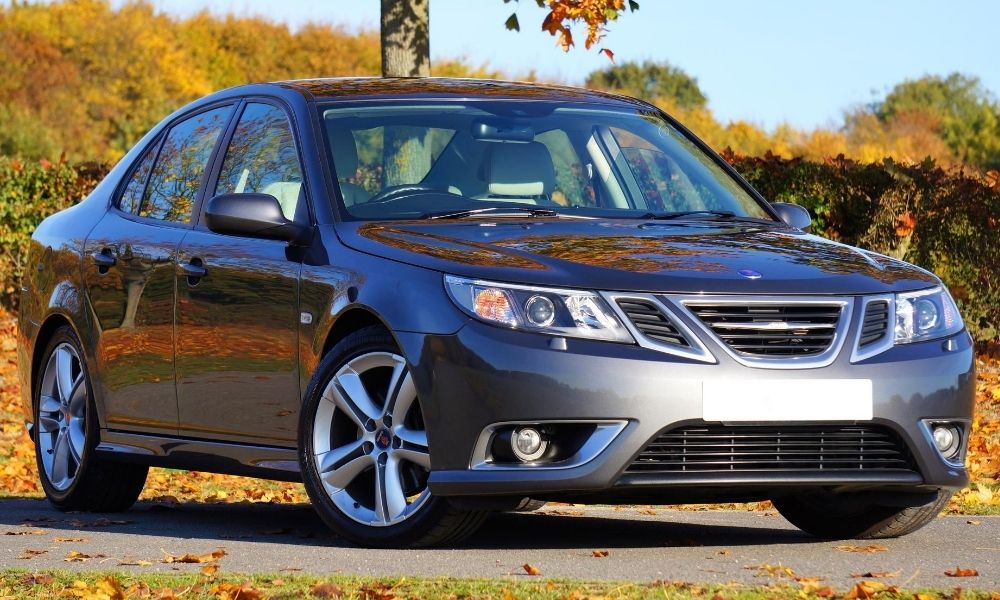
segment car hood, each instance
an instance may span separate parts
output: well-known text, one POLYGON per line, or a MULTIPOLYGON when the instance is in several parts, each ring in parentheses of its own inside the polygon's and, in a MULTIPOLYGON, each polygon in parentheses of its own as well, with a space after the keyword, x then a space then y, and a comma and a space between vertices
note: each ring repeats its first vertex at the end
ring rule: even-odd
POLYGON ((473 278, 550 286, 607 290, 691 293, 869 294, 926 288, 939 282, 931 273, 903 262, 791 229, 754 223, 709 221, 668 222, 612 219, 504 219, 496 220, 356 222, 343 222, 336 227, 343 242, 356 250, 439 271, 473 278))

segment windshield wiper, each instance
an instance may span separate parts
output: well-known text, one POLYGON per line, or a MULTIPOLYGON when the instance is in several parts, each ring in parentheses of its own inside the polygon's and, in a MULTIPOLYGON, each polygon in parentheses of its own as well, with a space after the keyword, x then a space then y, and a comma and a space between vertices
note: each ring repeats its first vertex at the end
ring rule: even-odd
POLYGON ((738 218, 736 214, 730 211, 712 210, 693 210, 679 212, 659 213, 649 212, 636 218, 642 219, 665 220, 680 219, 685 217, 702 215, 728 219, 738 218))
POLYGON ((521 217, 554 217, 559 215, 558 212, 548 209, 501 206, 499 207, 491 207, 434 213, 428 213, 421 216, 422 219, 460 219, 472 217, 498 215, 502 216, 521 217))

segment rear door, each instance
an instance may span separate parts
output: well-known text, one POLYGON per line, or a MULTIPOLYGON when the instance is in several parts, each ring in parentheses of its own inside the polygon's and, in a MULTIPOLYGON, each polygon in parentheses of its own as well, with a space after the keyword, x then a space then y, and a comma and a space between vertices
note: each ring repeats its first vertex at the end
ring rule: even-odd
MULTIPOLYGON (((299 318, 298 299, 300 265, 297 251, 284 242, 213 233, 200 224, 186 235, 179 250, 177 329, 177 386, 181 436, 277 445, 295 446, 300 399, 297 339, 299 318)), ((278 199, 286 218, 306 224, 310 221, 299 157, 288 115, 282 106, 262 100, 247 102, 225 148, 216 184, 206 197, 226 193, 269 193, 278 199)))
POLYGON ((85 245, 84 277, 99 330, 96 358, 99 376, 93 380, 103 398, 104 426, 114 430, 175 434, 177 429, 177 408, 174 375, 176 257, 180 241, 191 226, 195 203, 204 181, 208 161, 233 109, 232 105, 213 108, 178 122, 148 148, 133 168, 110 209, 89 236, 85 245))

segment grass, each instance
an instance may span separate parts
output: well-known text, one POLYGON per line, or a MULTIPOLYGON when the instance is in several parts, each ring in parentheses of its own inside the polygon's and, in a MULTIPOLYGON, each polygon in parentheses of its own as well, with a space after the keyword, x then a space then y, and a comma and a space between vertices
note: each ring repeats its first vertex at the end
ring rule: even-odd
POLYGON ((752 586, 738 584, 702 585, 683 582, 594 582, 526 577, 503 579, 432 578, 317 577, 281 574, 261 574, 237 577, 209 575, 97 573, 77 573, 54 571, 41 574, 12 569, 0 572, 0 598, 51 598, 120 599, 129 598, 254 600, 264 598, 328 598, 370 600, 415 599, 497 599, 582 600, 586 599, 733 600, 801 600, 842 598, 846 600, 1000 600, 999 592, 921 589, 907 590, 873 581, 863 581, 846 590, 836 590, 813 583, 752 586))

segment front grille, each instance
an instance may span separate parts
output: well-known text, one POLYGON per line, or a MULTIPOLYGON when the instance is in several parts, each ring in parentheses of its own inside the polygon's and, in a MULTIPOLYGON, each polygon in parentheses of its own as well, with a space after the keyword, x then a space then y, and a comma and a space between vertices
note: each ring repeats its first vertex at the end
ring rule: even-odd
POLYGON ((744 472, 793 471, 797 472, 864 471, 916 471, 913 459, 904 442, 892 430, 874 426, 712 426, 683 427, 662 432, 639 455, 627 469, 625 473, 644 474, 698 472, 744 472))
POLYGON ((887 301, 884 300, 870 301, 866 306, 859 343, 859 347, 864 347, 880 340, 884 337, 888 330, 889 322, 889 306, 887 301))
POLYGON ((663 313, 655 303, 646 300, 627 298, 620 298, 615 301, 637 330, 647 337, 658 342, 684 347, 691 347, 683 335, 663 313))
POLYGON ((748 356, 765 357, 790 357, 818 355, 829 349, 835 337, 842 309, 842 304, 781 304, 741 303, 707 304, 691 303, 685 305, 724 342, 737 353, 748 356))

